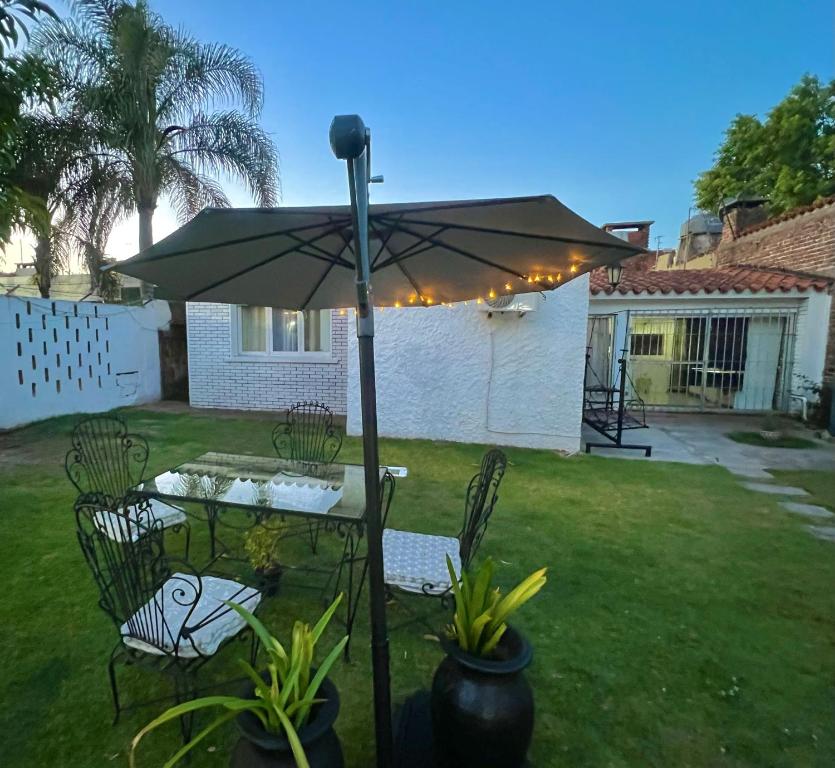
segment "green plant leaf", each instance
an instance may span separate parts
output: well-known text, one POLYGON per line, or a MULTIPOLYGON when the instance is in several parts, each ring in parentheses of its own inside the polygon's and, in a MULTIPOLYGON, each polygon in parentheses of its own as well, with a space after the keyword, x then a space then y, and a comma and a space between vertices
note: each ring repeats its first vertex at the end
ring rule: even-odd
POLYGON ((312 637, 314 645, 318 641, 343 598, 343 593, 340 592, 313 628, 312 633, 312 637))
POLYGON ((242 617, 253 630, 261 643, 266 648, 272 647, 275 640, 260 620, 251 612, 241 605, 232 601, 224 600, 223 602, 242 617))
POLYGON ((507 624, 501 624, 486 640, 481 649, 481 655, 488 656, 493 652, 507 629, 507 624))
POLYGON ((309 763, 306 757, 304 750, 297 733, 290 720, 284 712, 278 710, 277 713, 280 719, 289 743, 298 768, 310 768, 309 763))
POLYGON ((201 731, 185 745, 180 748, 164 765, 163 768, 171 768, 189 751, 213 731, 225 723, 237 716, 238 712, 230 711, 218 717, 208 726, 201 731))

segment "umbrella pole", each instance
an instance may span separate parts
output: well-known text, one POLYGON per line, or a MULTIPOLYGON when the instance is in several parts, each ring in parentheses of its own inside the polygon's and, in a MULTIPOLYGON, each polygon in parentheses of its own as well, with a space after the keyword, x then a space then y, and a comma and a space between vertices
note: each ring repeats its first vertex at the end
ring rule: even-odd
POLYGON ((368 158, 370 138, 366 130, 365 148, 358 156, 347 159, 354 233, 357 293, 357 327, 364 464, 365 476, 367 547, 376 750, 378 768, 391 768, 393 761, 393 746, 388 639, 383 561, 376 393, 374 347, 373 299, 371 293, 368 245, 368 158))

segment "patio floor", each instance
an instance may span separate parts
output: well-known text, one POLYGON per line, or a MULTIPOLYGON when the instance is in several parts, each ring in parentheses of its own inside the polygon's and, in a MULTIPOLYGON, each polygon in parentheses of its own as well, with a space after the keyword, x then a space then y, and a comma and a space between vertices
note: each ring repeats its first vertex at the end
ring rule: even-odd
MULTIPOLYGON (((625 437, 629 442, 651 444, 653 451, 649 461, 665 461, 722 466, 738 474, 752 477, 766 477, 762 472, 769 467, 805 469, 835 470, 835 441, 828 442, 817 439, 814 432, 798 422, 785 420, 792 433, 815 441, 817 447, 809 449, 764 448, 735 442, 726 436, 729 432, 740 431, 759 432, 763 416, 647 412, 648 429, 630 430, 625 437)), ((643 452, 610 448, 594 448, 592 454, 632 459, 645 459, 643 452)), ((584 423, 582 432, 584 441, 605 442, 604 438, 584 423)))

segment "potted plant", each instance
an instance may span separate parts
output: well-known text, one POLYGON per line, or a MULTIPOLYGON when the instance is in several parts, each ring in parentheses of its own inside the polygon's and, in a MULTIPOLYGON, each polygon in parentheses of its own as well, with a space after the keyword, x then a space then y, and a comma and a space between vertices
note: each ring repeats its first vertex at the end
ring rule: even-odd
POLYGON ((765 415, 761 425, 760 435, 764 440, 772 442, 779 440, 782 436, 782 431, 780 427, 780 422, 776 415, 772 413, 765 415))
POLYGON ((267 668, 259 674, 246 660, 237 660, 249 680, 244 696, 206 696, 171 707, 143 728, 132 740, 129 765, 134 768, 136 747, 146 734, 165 723, 202 709, 221 708, 220 715, 179 750, 162 767, 170 768, 209 734, 227 721, 235 719, 242 737, 234 749, 230 765, 235 768, 343 768, 344 763, 340 744, 333 728, 339 709, 339 694, 327 675, 348 641, 347 635, 333 647, 317 670, 313 665, 315 647, 342 598, 340 593, 313 628, 300 621, 295 621, 289 653, 268 631, 257 617, 241 606, 231 602, 226 603, 246 620, 267 653, 267 668))
POLYGON ((258 525, 247 532, 244 541, 244 548, 248 557, 250 564, 258 577, 263 592, 268 596, 272 597, 277 593, 283 568, 278 558, 278 545, 286 530, 286 523, 280 522, 272 525, 258 525))
POLYGON ((506 620, 544 587, 546 568, 537 570, 504 596, 499 588, 493 588, 494 562, 488 558, 475 574, 463 573, 459 582, 451 561, 446 558, 455 600, 454 621, 441 639, 446 655, 435 673, 431 693, 431 710, 436 764, 445 768, 516 768, 523 765, 533 731, 534 715, 533 694, 523 672, 532 659, 532 648, 520 633, 507 625, 506 620))

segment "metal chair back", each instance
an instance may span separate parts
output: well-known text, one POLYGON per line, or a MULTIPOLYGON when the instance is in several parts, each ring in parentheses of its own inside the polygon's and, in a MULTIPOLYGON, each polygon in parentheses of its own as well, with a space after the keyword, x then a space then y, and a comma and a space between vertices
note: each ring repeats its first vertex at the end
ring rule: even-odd
POLYGON ((126 422, 119 417, 108 415, 88 417, 79 422, 73 430, 71 440, 72 446, 65 459, 65 467, 68 477, 81 494, 98 494, 115 499, 121 499, 131 487, 142 481, 148 460, 149 452, 148 444, 141 436, 128 433, 126 422))
POLYGON ((342 440, 342 432, 333 425, 333 413, 325 404, 313 401, 304 401, 296 404, 288 411, 285 421, 276 426, 272 434, 272 441, 276 452, 280 458, 296 461, 319 463, 333 463, 341 448, 342 440))
POLYGON ((505 472, 507 461, 506 455, 500 449, 492 449, 484 455, 479 472, 471 480, 468 486, 463 527, 458 535, 462 565, 463 569, 467 569, 480 544, 498 497, 498 489, 505 472))

